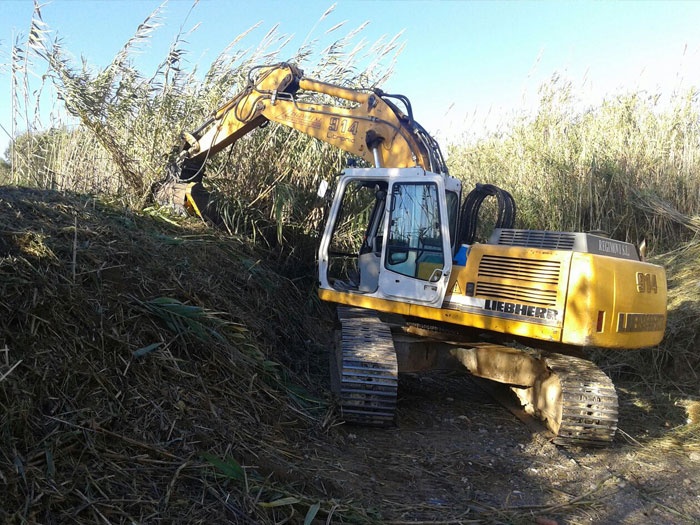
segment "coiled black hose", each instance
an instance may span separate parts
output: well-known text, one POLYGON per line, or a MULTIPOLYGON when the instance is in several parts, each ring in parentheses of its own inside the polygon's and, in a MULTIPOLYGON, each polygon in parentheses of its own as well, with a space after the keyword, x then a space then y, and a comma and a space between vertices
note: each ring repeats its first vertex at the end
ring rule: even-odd
POLYGON ((487 197, 492 196, 497 199, 498 207, 498 216, 496 221, 495 228, 513 228, 515 223, 516 211, 515 201, 510 193, 496 186, 489 184, 477 184, 475 188, 469 193, 462 206, 460 216, 459 233, 458 237, 459 241, 457 245, 466 244, 470 245, 474 243, 476 236, 479 218, 478 217, 481 206, 483 202, 487 197))

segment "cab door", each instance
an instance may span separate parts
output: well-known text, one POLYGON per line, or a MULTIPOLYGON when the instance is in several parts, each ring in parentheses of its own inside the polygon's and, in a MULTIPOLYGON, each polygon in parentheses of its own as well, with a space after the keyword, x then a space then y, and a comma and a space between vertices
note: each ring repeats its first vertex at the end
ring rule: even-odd
POLYGON ((398 299, 415 304, 430 306, 440 306, 444 298, 452 266, 451 247, 443 177, 423 172, 421 176, 403 176, 390 181, 384 230, 384 245, 382 249, 381 269, 379 273, 378 294, 389 299, 398 299))

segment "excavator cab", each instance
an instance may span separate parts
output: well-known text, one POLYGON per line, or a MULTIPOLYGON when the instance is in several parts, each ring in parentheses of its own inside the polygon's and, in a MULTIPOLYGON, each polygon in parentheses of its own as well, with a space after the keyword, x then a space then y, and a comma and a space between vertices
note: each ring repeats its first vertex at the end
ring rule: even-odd
POLYGON ((451 272, 460 184, 456 179, 428 172, 421 168, 370 168, 345 170, 339 181, 319 251, 319 276, 320 288, 331 293, 347 294, 428 306, 440 306, 444 299, 451 272))

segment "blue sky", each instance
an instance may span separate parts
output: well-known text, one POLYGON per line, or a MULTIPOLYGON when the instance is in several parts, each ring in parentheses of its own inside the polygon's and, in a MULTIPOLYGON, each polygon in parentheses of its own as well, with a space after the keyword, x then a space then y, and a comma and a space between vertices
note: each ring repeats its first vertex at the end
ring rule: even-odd
MULTIPOLYGON (((444 143, 466 130, 478 134, 485 125, 492 126, 516 112, 530 109, 536 104, 538 87, 556 73, 571 80, 583 103, 594 103, 622 91, 643 89, 668 95, 674 90, 700 86, 700 2, 649 1, 601 2, 521 2, 437 0, 337 0, 334 10, 319 24, 319 19, 334 1, 201 0, 187 17, 193 2, 186 0, 171 0, 164 8, 162 24, 138 61, 144 75, 150 74, 183 24, 186 30, 200 24, 188 38, 189 62, 204 70, 234 37, 261 21, 261 25, 241 42, 244 47, 256 46, 277 22, 281 33, 295 36, 288 48, 290 56, 307 37, 332 40, 369 21, 360 37, 370 42, 401 33, 399 40, 405 47, 395 66, 395 74, 383 87, 387 92, 406 94, 412 101, 415 118, 444 143), (342 21, 345 26, 328 36, 324 31, 342 21)), ((99 68, 107 64, 139 25, 162 2, 147 0, 52 0, 42 5, 43 21, 62 38, 65 50, 99 68)), ((32 0, 0 0, 0 89, 0 125, 10 131, 10 80, 7 65, 13 39, 27 34, 33 8, 32 0)), ((8 138, 0 128, 0 154, 7 148, 8 138)))

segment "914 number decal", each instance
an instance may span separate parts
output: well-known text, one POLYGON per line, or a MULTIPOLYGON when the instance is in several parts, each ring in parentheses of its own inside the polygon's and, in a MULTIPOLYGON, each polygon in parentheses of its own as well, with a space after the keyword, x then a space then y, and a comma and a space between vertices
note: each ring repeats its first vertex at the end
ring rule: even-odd
POLYGON ((652 273, 647 273, 637 272, 636 275, 637 291, 640 293, 658 293, 657 280, 656 275, 652 273))
POLYGON ((356 135, 358 128, 358 122, 351 119, 335 117, 332 117, 329 122, 328 131, 332 132, 349 133, 353 135, 356 135))

